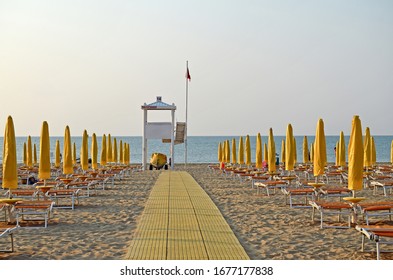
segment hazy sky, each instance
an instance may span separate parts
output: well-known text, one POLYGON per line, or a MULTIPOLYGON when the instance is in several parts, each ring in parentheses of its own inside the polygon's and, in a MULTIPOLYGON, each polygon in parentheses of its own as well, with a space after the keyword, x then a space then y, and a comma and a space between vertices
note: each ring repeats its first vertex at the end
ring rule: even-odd
MULTIPOLYGON (((254 135, 259 132, 265 136, 271 126, 275 135, 284 135, 288 123, 292 124, 295 135, 314 135, 318 118, 324 118, 325 134, 336 135, 342 130, 349 135, 353 114, 360 115, 363 127, 369 126, 372 134, 393 134, 393 1, 371 0, 288 1, 274 0, 211 0, 179 1, 117 0, 108 1, 89 0, 38 0, 12 1, 0 0, 0 129, 4 129, 8 114, 13 117, 17 136, 39 135, 43 120, 48 121, 51 135, 64 135, 64 126, 69 125, 73 136, 81 136, 85 128, 90 133, 135 136, 142 135, 142 104, 154 102, 159 94, 164 102, 177 104, 176 117, 178 121, 185 121, 185 64, 188 59, 192 81, 189 85, 189 135, 254 135)), ((148 119, 169 121, 171 113, 167 112, 148 119)))

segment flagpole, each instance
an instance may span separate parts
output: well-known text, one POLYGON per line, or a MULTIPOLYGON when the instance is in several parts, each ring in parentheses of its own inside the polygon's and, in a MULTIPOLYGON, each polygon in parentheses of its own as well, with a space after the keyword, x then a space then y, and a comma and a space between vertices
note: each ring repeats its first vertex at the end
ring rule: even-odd
POLYGON ((188 83, 189 79, 188 74, 189 76, 188 63, 188 59, 186 62, 187 75, 186 78, 186 116, 185 123, 186 121, 185 132, 185 166, 187 169, 187 149, 188 131, 188 83))

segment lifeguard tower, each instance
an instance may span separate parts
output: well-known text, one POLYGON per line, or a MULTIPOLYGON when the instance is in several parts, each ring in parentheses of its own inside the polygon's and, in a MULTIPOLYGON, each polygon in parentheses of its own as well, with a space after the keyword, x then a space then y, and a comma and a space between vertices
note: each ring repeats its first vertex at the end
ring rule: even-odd
POLYGON ((176 107, 174 103, 171 105, 163 102, 161 96, 157 96, 156 102, 149 104, 144 103, 141 107, 144 113, 143 122, 143 133, 142 150, 143 154, 142 159, 143 170, 146 170, 147 160, 147 145, 148 139, 162 139, 162 143, 170 143, 170 155, 171 161, 170 168, 174 170, 174 145, 184 142, 185 123, 176 123, 176 136, 175 133, 175 115, 176 107), (147 115, 149 110, 171 110, 171 122, 147 122, 147 115))

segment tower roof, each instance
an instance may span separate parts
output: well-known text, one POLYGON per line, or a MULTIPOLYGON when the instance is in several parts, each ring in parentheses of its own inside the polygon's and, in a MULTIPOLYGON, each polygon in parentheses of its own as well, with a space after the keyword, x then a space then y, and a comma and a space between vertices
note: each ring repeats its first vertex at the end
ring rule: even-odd
POLYGON ((149 104, 143 103, 145 104, 141 106, 141 109, 148 110, 176 110, 176 107, 174 103, 172 103, 172 105, 166 103, 162 101, 162 97, 161 96, 157 96, 157 98, 155 102, 149 104))

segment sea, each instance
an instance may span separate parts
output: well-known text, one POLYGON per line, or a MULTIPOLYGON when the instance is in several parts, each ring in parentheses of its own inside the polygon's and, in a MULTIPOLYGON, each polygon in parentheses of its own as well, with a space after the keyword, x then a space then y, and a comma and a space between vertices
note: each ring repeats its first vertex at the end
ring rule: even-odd
MULTIPOLYGON (((218 163, 218 145, 226 140, 232 141, 233 137, 236 141, 237 148, 240 137, 243 137, 243 142, 245 142, 245 136, 189 136, 187 143, 187 163, 218 163)), ((142 162, 142 137, 138 136, 111 136, 113 142, 115 137, 119 147, 120 140, 124 143, 130 144, 130 149, 131 163, 138 164, 142 162)), ((390 162, 391 146, 393 136, 373 136, 376 147, 377 162, 390 162)), ((148 159, 151 154, 156 152, 166 154, 169 159, 170 151, 170 144, 164 143, 158 139, 149 139, 147 147, 148 159)), ((335 162, 335 156, 334 148, 339 139, 339 135, 335 136, 326 136, 327 158, 328 162, 335 162)), ((185 163, 185 144, 177 144, 174 150, 174 163, 185 163)), ((27 137, 16 137, 18 163, 23 163, 23 148, 25 141, 27 144, 27 137)), ((50 137, 51 157, 53 163, 55 155, 55 143, 59 139, 62 154, 63 144, 63 137, 50 137)), ((302 162, 302 156, 303 136, 295 136, 298 162, 302 162)), ((276 153, 281 155, 281 142, 286 136, 274 136, 276 147, 276 153)), ((82 137, 71 137, 71 142, 76 144, 77 154, 77 158, 79 157, 82 137)), ((256 136, 250 136, 252 162, 255 162, 255 150, 256 136)), ((40 137, 32 137, 32 145, 36 144, 37 152, 37 156, 39 159, 39 147, 40 137)), ((0 163, 2 163, 3 153, 3 137, 0 137, 0 163)), ((98 162, 100 158, 102 137, 97 137, 98 147, 98 162)), ((309 146, 314 140, 315 136, 307 136, 309 146)), ((267 143, 267 136, 262 136, 262 143, 267 143)), ((349 136, 345 136, 346 147, 349 142, 349 136)), ((91 137, 89 137, 89 148, 91 143, 91 137)))

